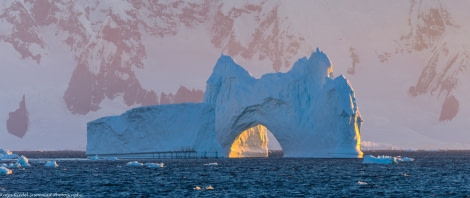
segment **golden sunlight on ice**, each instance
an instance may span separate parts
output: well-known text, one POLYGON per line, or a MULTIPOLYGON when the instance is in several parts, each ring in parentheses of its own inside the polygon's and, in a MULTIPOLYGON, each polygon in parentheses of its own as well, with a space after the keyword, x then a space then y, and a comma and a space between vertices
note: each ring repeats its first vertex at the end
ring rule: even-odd
POLYGON ((229 158, 234 158, 257 157, 268 157, 268 142, 269 142, 267 130, 263 125, 257 125, 241 132, 239 136, 235 139, 231 147, 231 150, 229 154, 229 158))

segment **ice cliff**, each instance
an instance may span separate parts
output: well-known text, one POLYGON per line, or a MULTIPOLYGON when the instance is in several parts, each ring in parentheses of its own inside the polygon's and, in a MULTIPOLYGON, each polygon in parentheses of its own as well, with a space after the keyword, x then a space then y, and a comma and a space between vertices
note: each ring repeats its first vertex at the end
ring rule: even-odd
POLYGON ((229 56, 222 55, 217 62, 207 84, 203 103, 187 103, 168 105, 149 106, 133 109, 119 116, 106 117, 88 123, 87 134, 87 154, 93 155, 97 154, 157 152, 192 150, 197 153, 215 153, 219 156, 228 157, 246 157, 267 153, 267 138, 256 126, 261 126, 270 130, 281 145, 285 157, 340 157, 351 158, 362 157, 360 146, 360 127, 362 120, 357 105, 353 89, 343 75, 333 78, 331 64, 327 56, 317 49, 309 58, 305 57, 298 60, 289 72, 267 74, 258 79, 253 77, 229 56), (243 136, 242 132, 255 126, 251 134, 243 136))
POLYGON ((164 157, 176 157, 177 154, 186 154, 192 152, 206 153, 206 157, 222 156, 221 148, 215 140, 214 121, 214 110, 212 106, 204 103, 184 103, 180 104, 170 104, 140 107, 130 110, 119 116, 111 116, 98 119, 87 124, 87 155, 109 155, 130 154, 142 154, 155 152, 159 152, 165 154, 174 152, 175 156, 168 155, 164 157))

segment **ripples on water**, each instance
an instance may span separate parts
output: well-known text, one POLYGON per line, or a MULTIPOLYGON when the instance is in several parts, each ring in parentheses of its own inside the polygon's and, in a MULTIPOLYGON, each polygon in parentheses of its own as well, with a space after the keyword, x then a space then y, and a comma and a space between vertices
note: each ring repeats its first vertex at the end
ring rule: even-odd
POLYGON ((139 160, 139 162, 164 162, 166 167, 154 169, 145 167, 126 167, 125 165, 129 160, 107 161, 72 160, 58 160, 59 168, 44 168, 44 160, 29 159, 32 167, 17 169, 13 169, 13 175, 0 175, 0 194, 28 192, 32 194, 37 193, 59 193, 78 194, 84 197, 240 197, 357 197, 361 196, 378 197, 470 197, 470 152, 395 152, 391 153, 377 152, 372 154, 413 157, 416 161, 390 165, 361 165, 361 159, 299 159, 277 158, 255 159, 181 159, 139 160), (207 166, 203 165, 212 162, 217 162, 218 166, 207 166), (209 185, 213 186, 213 190, 203 189, 209 185), (196 190, 196 185, 202 189, 196 190))

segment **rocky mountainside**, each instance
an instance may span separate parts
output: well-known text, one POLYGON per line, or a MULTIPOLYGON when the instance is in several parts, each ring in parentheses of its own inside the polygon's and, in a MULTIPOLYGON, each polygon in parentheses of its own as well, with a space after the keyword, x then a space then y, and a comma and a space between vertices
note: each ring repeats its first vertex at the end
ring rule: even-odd
POLYGON ((102 116, 121 113, 130 108, 145 105, 202 101, 207 78, 221 53, 231 55, 253 75, 259 78, 263 73, 289 70, 297 58, 309 54, 319 47, 328 54, 335 65, 335 74, 345 74, 354 84, 365 121, 361 138, 370 145, 391 145, 398 148, 444 149, 449 148, 470 148, 465 139, 470 139, 469 124, 464 120, 470 116, 470 95, 466 89, 470 81, 468 70, 470 43, 467 37, 470 27, 466 21, 470 16, 465 9, 470 3, 466 1, 404 1, 389 3, 359 1, 351 2, 295 2, 267 0, 226 2, 208 0, 195 2, 122 0, 116 1, 9 0, 0 2, 0 58, 2 62, 0 69, 0 108, 0 145, 13 150, 32 149, 85 149, 85 123, 102 116), (26 114, 13 123, 22 123, 17 127, 7 127, 7 119, 12 123, 10 113, 18 111, 18 103, 24 104, 26 114), (63 139, 59 143, 53 139, 63 139))

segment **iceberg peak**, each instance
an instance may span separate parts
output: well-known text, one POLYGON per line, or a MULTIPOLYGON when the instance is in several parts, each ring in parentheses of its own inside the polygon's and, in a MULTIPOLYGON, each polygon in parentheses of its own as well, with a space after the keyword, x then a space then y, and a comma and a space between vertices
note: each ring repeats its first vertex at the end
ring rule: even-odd
POLYGON ((253 78, 251 74, 242 67, 235 62, 232 57, 227 55, 221 54, 214 67, 213 72, 208 80, 208 84, 210 82, 217 82, 223 78, 237 78, 248 79, 253 78))

